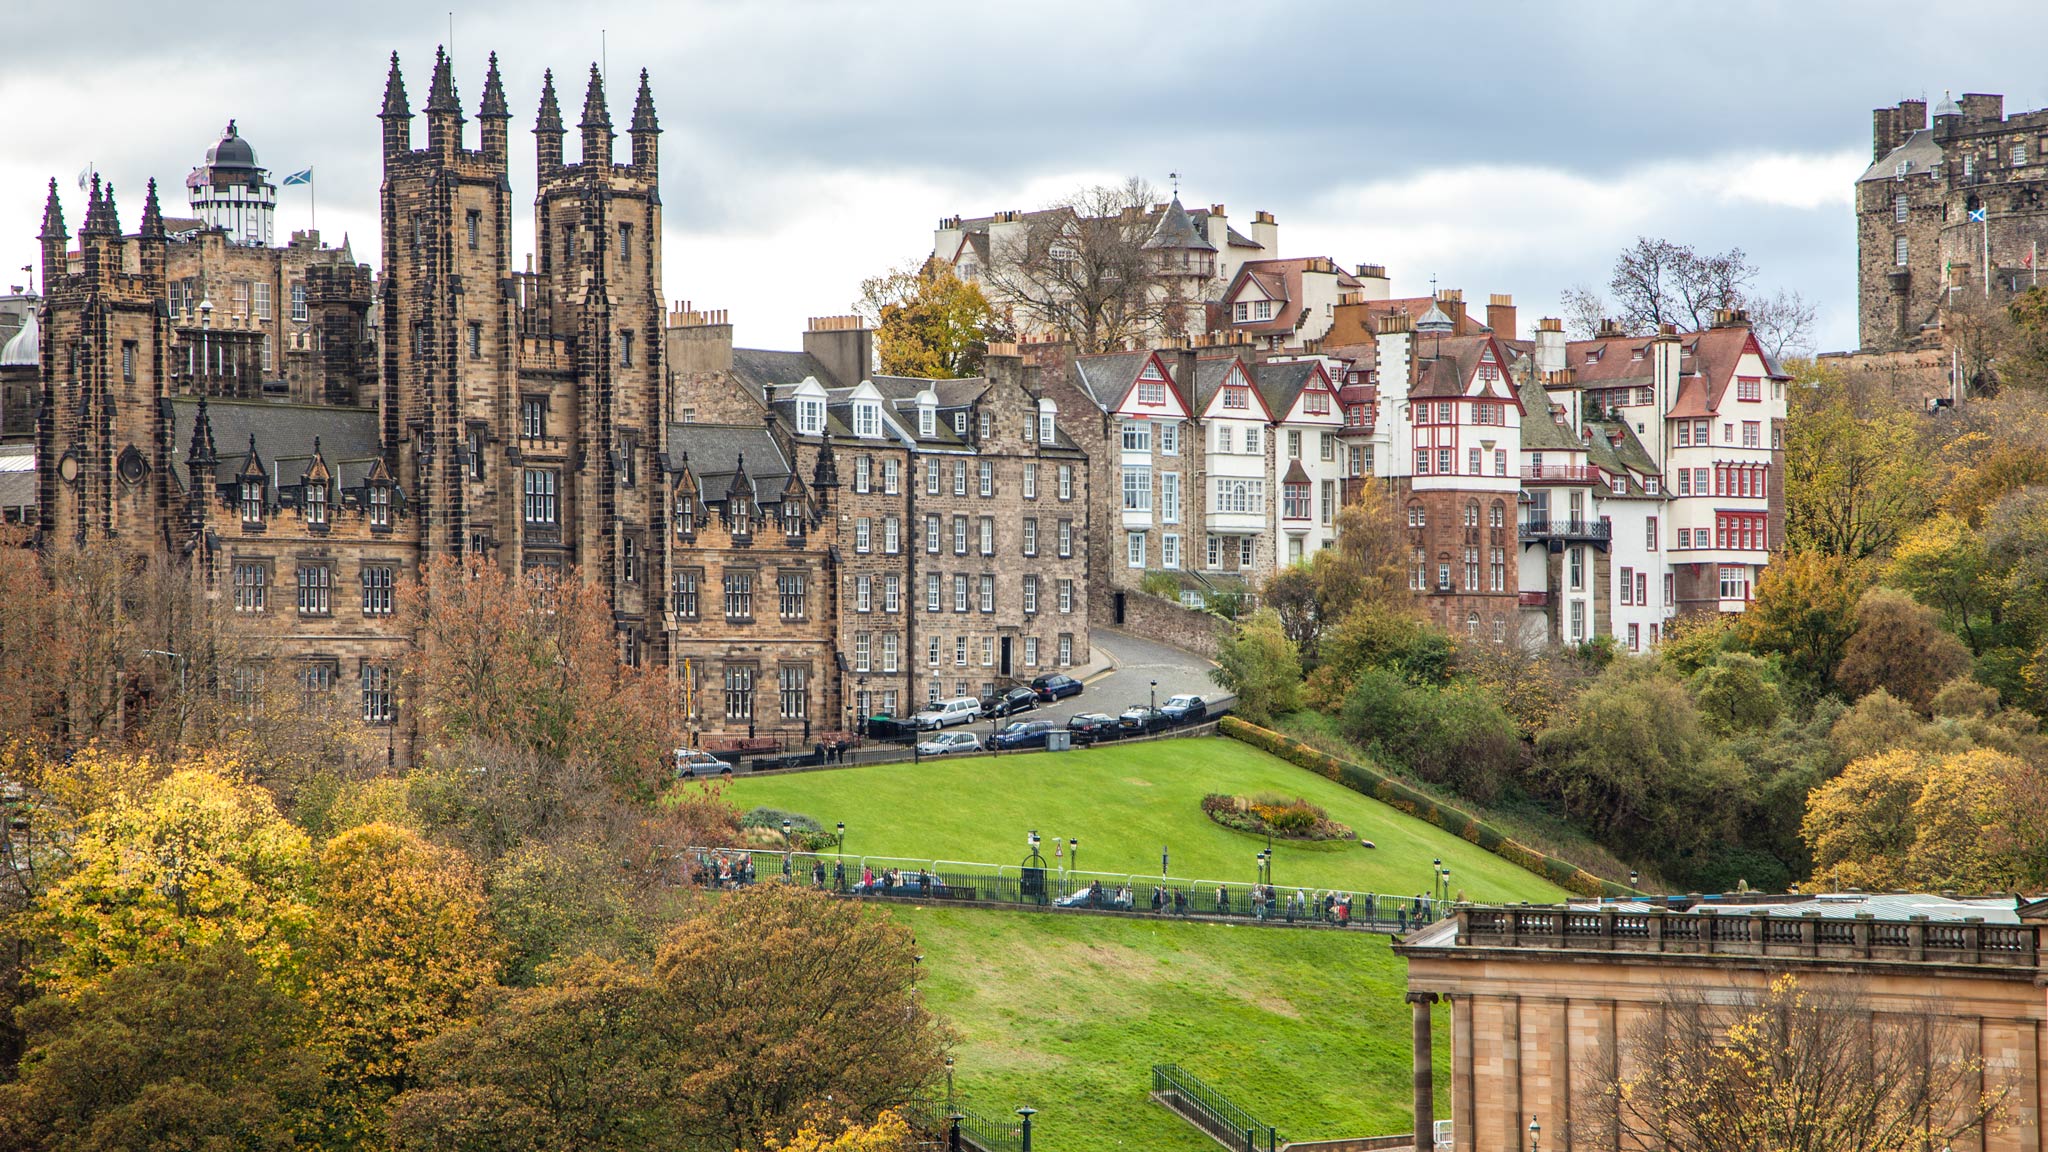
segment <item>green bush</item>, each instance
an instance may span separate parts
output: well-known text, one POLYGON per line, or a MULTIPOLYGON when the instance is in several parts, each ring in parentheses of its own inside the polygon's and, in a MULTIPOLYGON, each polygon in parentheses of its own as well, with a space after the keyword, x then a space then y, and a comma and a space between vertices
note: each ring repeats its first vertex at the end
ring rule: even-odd
POLYGON ((763 806, 754 808, 742 816, 740 822, 741 828, 757 828, 780 832, 784 819, 791 823, 793 832, 804 834, 823 833, 823 827, 814 819, 806 815, 763 806))
POLYGON ((1472 842, 1505 860, 1577 894, 1591 896, 1627 894, 1626 887, 1604 881, 1566 861, 1549 857, 1516 841, 1467 813, 1445 808, 1402 783, 1362 765, 1338 759, 1291 738, 1231 715, 1220 720, 1217 732, 1270 753, 1472 842))

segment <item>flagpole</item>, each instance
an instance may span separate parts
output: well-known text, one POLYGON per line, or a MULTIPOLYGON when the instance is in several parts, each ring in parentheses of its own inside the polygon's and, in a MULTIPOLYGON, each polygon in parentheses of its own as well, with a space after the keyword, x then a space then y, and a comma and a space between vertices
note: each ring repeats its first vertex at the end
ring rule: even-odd
POLYGON ((309 174, 308 180, 309 196, 309 205, 311 217, 311 229, 317 233, 317 194, 316 175, 309 174))

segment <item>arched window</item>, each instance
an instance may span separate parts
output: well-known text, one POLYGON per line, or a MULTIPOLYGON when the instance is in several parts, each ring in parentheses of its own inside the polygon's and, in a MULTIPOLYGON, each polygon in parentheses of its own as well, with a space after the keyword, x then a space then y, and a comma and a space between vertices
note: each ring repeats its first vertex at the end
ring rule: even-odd
POLYGON ((1470 611, 1467 617, 1466 623, 1468 635, 1474 638, 1479 637, 1481 620, 1480 615, 1477 611, 1470 611))
POLYGON ((1490 527, 1498 529, 1504 527, 1504 505, 1502 501, 1496 500, 1491 504, 1490 517, 1490 527))
POLYGON ((1469 528, 1476 528, 1479 524, 1479 508, 1476 500, 1468 500, 1465 509, 1465 526, 1469 528))

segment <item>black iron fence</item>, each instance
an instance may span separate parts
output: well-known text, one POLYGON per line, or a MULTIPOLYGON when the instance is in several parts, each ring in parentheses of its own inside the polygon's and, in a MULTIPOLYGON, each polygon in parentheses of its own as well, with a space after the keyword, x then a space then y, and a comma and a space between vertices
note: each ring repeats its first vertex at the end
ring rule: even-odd
POLYGON ((1399 896, 1324 888, 1081 870, 1042 860, 1012 865, 789 850, 690 847, 663 860, 669 882, 733 888, 759 883, 792 883, 851 897, 1048 910, 1230 919, 1271 926, 1319 926, 1404 931, 1447 915, 1450 904, 1423 896, 1399 896))
POLYGON ((963 1101, 938 1098, 919 1098, 904 1106, 902 1112, 908 1124, 916 1131, 936 1140, 949 1152, 1032 1152, 1034 1110, 1005 1120, 976 1112, 963 1101))
POLYGON ((1163 1105, 1228 1147, 1249 1152, 1277 1152, 1283 1142, 1274 1127, 1261 1121, 1218 1091, 1178 1066, 1169 1064, 1152 1066, 1152 1093, 1163 1105))

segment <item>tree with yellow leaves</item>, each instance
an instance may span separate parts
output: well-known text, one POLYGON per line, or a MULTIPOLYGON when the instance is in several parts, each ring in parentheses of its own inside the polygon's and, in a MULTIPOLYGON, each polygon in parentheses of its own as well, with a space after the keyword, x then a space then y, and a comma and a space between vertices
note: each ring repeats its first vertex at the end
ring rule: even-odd
POLYGON ((851 1125, 836 1133, 807 1123, 787 1143, 770 1140, 769 1152, 902 1152, 912 1146, 912 1134, 908 1125, 896 1111, 890 1110, 881 1113, 872 1123, 851 1125))
POLYGON ((1924 1152, 1970 1132, 2002 1128, 2012 1090, 2010 1079, 1970 1052, 1976 1038, 1955 1024, 1926 1014, 1874 1012, 1847 984, 1813 983, 1783 974, 1765 990, 1712 1004, 1698 989, 1672 987, 1666 1009, 1619 1037, 1619 1060, 1602 1051, 1587 1067, 1586 1119, 1575 1124, 1588 1143, 1683 1152, 1754 1152, 1759 1149, 1797 1149, 1803 1152, 1924 1152))
POLYGON ((412 1062, 415 1049, 467 1013, 480 990, 494 984, 501 948, 485 918, 485 897, 475 872, 460 853, 433 845, 409 829, 374 822, 348 831, 330 840, 321 858, 317 894, 319 915, 310 950, 307 997, 330 1053, 328 1128, 337 1143, 382 1133, 385 1104, 413 1083, 412 1062))
MULTIPOLYGON (((237 764, 217 757, 192 760, 136 793, 113 791, 83 823, 76 836, 65 873, 37 902, 38 919, 56 947, 41 968, 42 982, 58 993, 76 992, 125 965, 164 959, 223 938, 238 942, 263 970, 289 985, 312 916, 307 894, 310 848, 305 834, 280 816, 266 790, 248 781, 237 764)), ((89 751, 103 769, 71 780, 81 797, 124 777, 146 779, 155 771, 142 759, 89 751)))
POLYGON ((2032 889, 2048 882, 2048 862, 2041 857, 2040 845, 2048 842, 2048 775, 2026 760, 1992 749, 1978 748, 1945 754, 1895 749, 1860 758, 1809 795, 1802 833, 1812 853, 1819 883, 1879 890, 1896 888, 1953 889, 1980 892, 2032 889))
POLYGON ((949 268, 931 263, 922 268, 907 266, 863 280, 855 311, 876 328, 876 351, 881 374, 931 378, 964 378, 980 374, 988 342, 994 337, 995 316, 988 300, 978 285, 961 279, 949 268))

